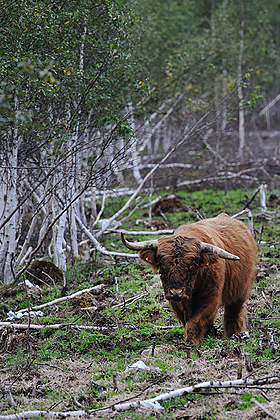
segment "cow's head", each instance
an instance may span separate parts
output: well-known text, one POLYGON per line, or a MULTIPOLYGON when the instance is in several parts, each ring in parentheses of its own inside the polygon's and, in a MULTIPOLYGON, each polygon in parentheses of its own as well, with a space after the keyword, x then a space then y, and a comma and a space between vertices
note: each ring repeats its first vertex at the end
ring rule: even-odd
POLYGON ((121 234, 122 240, 125 246, 130 249, 135 251, 139 251, 139 257, 152 266, 154 270, 159 270, 165 294, 166 300, 179 301, 190 299, 195 284, 195 280, 198 272, 217 261, 219 257, 224 259, 237 260, 240 258, 216 246, 201 241, 195 238, 190 238, 176 235, 164 236, 158 239, 139 242, 130 242, 125 239, 123 234, 121 234))

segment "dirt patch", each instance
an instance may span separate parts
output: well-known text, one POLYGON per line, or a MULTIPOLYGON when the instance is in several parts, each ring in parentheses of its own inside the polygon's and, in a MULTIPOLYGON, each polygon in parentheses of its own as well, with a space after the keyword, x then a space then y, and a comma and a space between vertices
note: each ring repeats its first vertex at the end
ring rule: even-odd
POLYGON ((31 264, 28 274, 29 280, 34 284, 42 285, 43 282, 48 284, 57 283, 63 283, 64 275, 60 269, 51 262, 42 260, 36 260, 31 264))

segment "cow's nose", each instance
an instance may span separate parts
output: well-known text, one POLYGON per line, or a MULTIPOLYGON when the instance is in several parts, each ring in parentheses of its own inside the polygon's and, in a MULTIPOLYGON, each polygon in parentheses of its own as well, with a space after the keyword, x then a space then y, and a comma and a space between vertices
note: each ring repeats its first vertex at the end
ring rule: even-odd
POLYGON ((181 288, 171 288, 173 289, 169 289, 170 298, 172 299, 173 298, 178 299, 182 298, 183 294, 183 289, 181 288))

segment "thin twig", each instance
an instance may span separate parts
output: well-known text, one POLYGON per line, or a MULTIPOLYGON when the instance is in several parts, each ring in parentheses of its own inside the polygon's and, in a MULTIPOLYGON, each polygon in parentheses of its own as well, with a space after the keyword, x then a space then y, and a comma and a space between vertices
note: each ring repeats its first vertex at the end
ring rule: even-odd
POLYGON ((42 274, 43 274, 51 280, 55 289, 55 296, 57 296, 57 289, 56 284, 54 280, 50 275, 43 271, 42 270, 42 274))
MULTIPOLYGON (((127 299, 126 298, 125 304, 126 302, 126 306, 130 305, 134 303, 138 300, 150 294, 147 292, 145 292, 140 295, 127 299)), ((123 306, 123 302, 112 306, 113 309, 117 309, 123 306)))
POLYGON ((280 418, 275 415, 268 410, 264 406, 264 405, 259 402, 254 398, 251 398, 250 401, 251 402, 255 404, 260 408, 269 416, 275 420, 280 420, 280 418))

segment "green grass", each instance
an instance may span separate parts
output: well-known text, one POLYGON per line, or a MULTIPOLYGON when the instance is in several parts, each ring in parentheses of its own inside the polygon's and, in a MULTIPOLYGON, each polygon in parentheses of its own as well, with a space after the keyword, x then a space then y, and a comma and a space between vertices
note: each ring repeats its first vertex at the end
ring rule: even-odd
POLYGON ((245 393, 242 395, 240 397, 243 402, 239 406, 240 409, 243 410, 244 410, 253 406, 254 404, 249 401, 253 398, 255 398, 258 402, 263 403, 266 401, 263 397, 258 396, 254 396, 252 392, 248 393, 245 393))
MULTIPOLYGON (((85 311, 82 318, 75 320, 81 315, 80 311, 75 312, 71 302, 44 310, 44 317, 31 323, 50 324, 75 322, 76 328, 67 327, 56 330, 46 327, 39 331, 31 331, 31 336, 34 340, 29 358, 35 357, 36 362, 29 368, 36 370, 36 363, 52 362, 54 358, 87 358, 98 362, 101 366, 93 371, 92 380, 102 385, 111 384, 114 373, 120 373, 120 382, 125 386, 119 399, 139 390, 135 384, 135 377, 138 384, 150 384, 166 373, 176 376, 183 373, 191 365, 194 373, 200 356, 192 349, 192 360, 186 360, 184 337, 184 329, 174 317, 166 301, 161 298, 162 287, 158 276, 154 276, 151 269, 141 261, 121 260, 108 262, 97 252, 88 263, 77 261, 70 265, 66 274, 67 295, 103 282, 111 293, 98 302, 101 306, 97 313, 93 312, 89 316, 85 311), (126 366, 144 357, 146 349, 150 349, 153 344, 157 348, 166 348, 147 361, 153 371, 144 371, 123 376, 126 366), (84 325, 94 325, 98 320, 104 325, 116 325, 105 330, 86 330, 78 327, 84 325), (116 291, 115 281, 117 277, 121 307, 116 310, 109 305, 116 291), (122 303, 132 297, 139 295, 148 290, 149 294, 130 305, 122 303)), ((261 270, 257 277, 248 310, 249 328, 250 338, 236 341, 229 340, 221 334, 222 316, 220 311, 215 324, 215 329, 206 336, 198 348, 201 353, 207 355, 207 363, 215 365, 218 361, 225 374, 229 366, 229 360, 240 361, 245 351, 251 354, 254 368, 270 366, 277 357, 277 353, 268 348, 265 340, 263 351, 259 347, 260 329, 266 334, 268 328, 272 328, 276 347, 280 345, 279 293, 280 245, 272 247, 264 244, 259 247, 259 263, 261 270), (262 293, 264 293, 271 306, 265 303, 262 293)), ((226 191, 228 192, 208 190, 194 192, 180 191, 177 194, 185 204, 211 218, 224 210, 230 215, 239 212, 246 202, 245 192, 250 197, 252 192, 239 190, 226 191)), ((18 368, 26 365, 28 351, 25 340, 20 346, 16 345, 7 351, 7 344, 4 339, 0 342, 1 360, 3 366, 12 367, 16 372, 18 368)), ((91 408, 106 404, 106 399, 112 395, 112 390, 97 392, 89 388, 79 395, 84 406, 91 408)), ((26 290, 20 290, 14 295, 6 298, 1 308, 5 317, 6 309, 16 310, 27 307, 26 290)), ((186 397, 162 403, 166 411, 148 415, 145 419, 169 419, 178 408, 184 406, 186 397)), ((196 212, 189 211, 165 214, 174 229, 183 223, 197 221, 196 212)), ((103 235, 101 241, 104 246, 115 251, 129 252, 121 242, 119 234, 103 235)), ((280 224, 274 221, 265 223, 262 241, 279 241, 280 231, 280 224)), ((134 225, 137 219, 145 220, 145 210, 138 209, 124 224, 123 228, 129 230, 148 230, 144 224, 134 225)), ((50 301, 57 297, 53 288, 43 286, 42 297, 29 299, 31 306, 50 301)), ((142 419, 141 413, 117 414, 114 419, 142 419)), ((241 396, 240 409, 245 410, 250 406, 250 393, 241 396)), ((112 201, 112 206, 105 211, 108 218, 125 199, 118 199, 119 203, 112 201)), ((255 217, 254 224, 258 236, 262 221, 255 217)), ((56 399, 55 391, 46 386, 45 390, 49 397, 56 399)), ((260 211, 257 200, 251 207, 254 212, 260 211)), ((191 377, 186 377, 187 383, 193 382, 191 377)), ((58 296, 62 285, 58 284, 58 296)), ((139 241, 148 237, 137 237, 139 241)), ((162 220, 159 215, 153 219, 162 220)), ((208 397, 191 396, 204 399, 208 397)), ((207 418, 213 418, 211 413, 207 418)))

